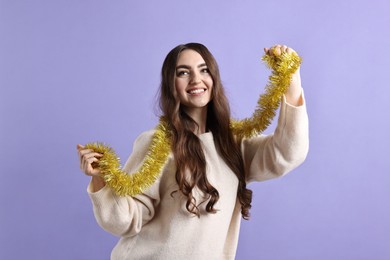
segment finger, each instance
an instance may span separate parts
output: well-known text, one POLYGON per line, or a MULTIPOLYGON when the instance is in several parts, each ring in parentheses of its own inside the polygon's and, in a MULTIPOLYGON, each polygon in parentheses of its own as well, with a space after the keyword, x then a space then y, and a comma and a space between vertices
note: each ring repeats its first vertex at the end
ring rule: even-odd
POLYGON ((91 153, 93 153, 93 150, 89 149, 82 149, 84 150, 79 150, 78 153, 79 159, 81 163, 86 158, 90 157, 91 156, 87 156, 91 153))
POLYGON ((95 157, 90 157, 86 159, 86 161, 88 164, 92 164, 92 163, 100 161, 95 157))
POLYGON ((80 160, 87 159, 93 157, 97 157, 99 158, 103 156, 102 154, 92 151, 94 150, 89 149, 85 149, 80 151, 79 150, 79 154, 80 160))
POLYGON ((83 160, 80 164, 80 168, 86 175, 88 170, 88 165, 87 161, 83 160))
POLYGON ((83 171, 87 171, 96 158, 92 157, 90 158, 82 158, 81 163, 82 169, 83 171))
POLYGON ((87 160, 86 161, 85 159, 81 165, 81 170, 87 175, 92 175, 100 172, 101 171, 97 168, 94 168, 92 165, 92 163, 96 162, 99 160, 95 158, 91 158, 87 160))
POLYGON ((79 150, 79 152, 82 156, 83 155, 94 152, 94 150, 90 149, 83 149, 79 150))
POLYGON ((82 161, 81 156, 81 155, 80 151, 85 148, 84 147, 84 146, 80 144, 77 144, 77 148, 76 146, 78 152, 78 156, 81 164, 81 159, 82 161))
POLYGON ((101 155, 96 153, 92 153, 87 155, 83 157, 82 158, 81 163, 85 162, 87 165, 91 165, 96 162, 98 162, 100 157, 101 157, 101 155))
POLYGON ((99 153, 93 152, 89 152, 91 153, 84 154, 83 157, 85 159, 93 158, 94 157, 100 158, 104 155, 99 153))
POLYGON ((86 174, 91 176, 95 176, 100 174, 100 170, 99 168, 95 168, 91 165, 93 164, 89 164, 88 163, 87 168, 85 172, 86 174))
POLYGON ((281 54, 281 46, 280 45, 276 45, 274 49, 273 47, 273 55, 278 56, 281 54))
POLYGON ((80 155, 80 167, 83 172, 87 171, 88 167, 88 165, 98 161, 100 160, 97 158, 101 158, 103 155, 98 153, 92 152, 82 155, 80 155))
POLYGON ((286 45, 282 45, 281 47, 281 51, 282 53, 286 52, 288 47, 286 45))

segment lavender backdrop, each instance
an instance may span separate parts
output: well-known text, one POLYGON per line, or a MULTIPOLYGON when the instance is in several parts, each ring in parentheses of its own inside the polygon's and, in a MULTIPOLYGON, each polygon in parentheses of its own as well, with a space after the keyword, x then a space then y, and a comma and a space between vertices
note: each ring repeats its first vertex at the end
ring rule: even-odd
POLYGON ((390 161, 388 157, 390 122, 387 110, 390 97, 389 83, 390 39, 390 4, 387 0, 353 1, 270 0, 222 1, 146 1, 38 0, 32 1, 0 0, 0 148, 0 259, 107 259, 117 239, 101 230, 95 222, 86 189, 88 178, 79 171, 75 144, 99 140, 111 144, 123 160, 130 154, 133 140, 140 132, 154 127, 158 120, 153 112, 161 62, 169 50, 180 43, 195 41, 205 43, 217 58, 235 116, 241 118, 250 115, 270 73, 259 60, 263 48, 278 43, 286 44, 296 49, 303 57, 302 75, 310 118, 311 150, 305 163, 285 178, 251 185, 255 195, 251 221, 243 221, 237 259, 325 259, 390 259, 390 161))

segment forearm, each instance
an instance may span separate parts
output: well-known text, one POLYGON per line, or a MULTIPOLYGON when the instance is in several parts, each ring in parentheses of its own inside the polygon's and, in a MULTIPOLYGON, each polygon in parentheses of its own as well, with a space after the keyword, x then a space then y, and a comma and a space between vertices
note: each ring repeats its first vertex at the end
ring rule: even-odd
POLYGON ((136 197, 124 196, 126 197, 117 196, 109 187, 105 187, 96 192, 92 192, 92 180, 88 188, 88 193, 92 201, 95 218, 100 226, 105 230, 117 236, 133 236, 140 232, 142 226, 150 220, 154 215, 154 209, 153 200, 146 196, 141 194, 136 197))
POLYGON ((282 103, 280 114, 277 127, 274 133, 273 140, 274 149, 278 149, 278 164, 282 172, 287 172, 294 168, 304 161, 308 152, 309 140, 308 116, 306 110, 303 91, 301 90, 300 98, 302 99, 302 105, 289 104, 286 97, 285 102, 282 103))
POLYGON ((293 106, 302 106, 304 101, 303 102, 302 91, 300 74, 300 70, 298 69, 292 76, 291 82, 289 87, 285 95, 287 103, 293 106))
POLYGON ((262 135, 252 138, 243 140, 242 145, 243 156, 248 182, 255 181, 262 181, 274 178, 285 174, 299 165, 306 157, 308 150, 308 121, 303 90, 302 93, 302 106, 294 106, 287 103, 287 99, 284 97, 281 105, 280 114, 278 121, 278 125, 274 134, 267 136, 262 135))

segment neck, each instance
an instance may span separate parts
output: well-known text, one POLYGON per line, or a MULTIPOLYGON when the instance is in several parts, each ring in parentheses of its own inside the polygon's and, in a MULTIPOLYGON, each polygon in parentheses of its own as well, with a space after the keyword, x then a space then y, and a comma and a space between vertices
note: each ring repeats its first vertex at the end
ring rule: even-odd
POLYGON ((194 134, 198 135, 202 134, 206 132, 206 128, 207 112, 207 107, 202 107, 204 108, 196 108, 186 109, 185 111, 197 124, 199 126, 194 129, 194 134))

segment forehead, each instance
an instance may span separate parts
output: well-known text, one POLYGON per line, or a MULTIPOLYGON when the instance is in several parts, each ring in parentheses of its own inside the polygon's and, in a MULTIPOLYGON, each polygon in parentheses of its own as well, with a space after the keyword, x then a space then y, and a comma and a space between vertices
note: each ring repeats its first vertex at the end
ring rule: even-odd
POLYGON ((195 65, 195 66, 206 62, 204 60, 203 58, 199 53, 195 51, 190 49, 185 49, 187 50, 183 50, 179 55, 177 61, 177 65, 195 65))

